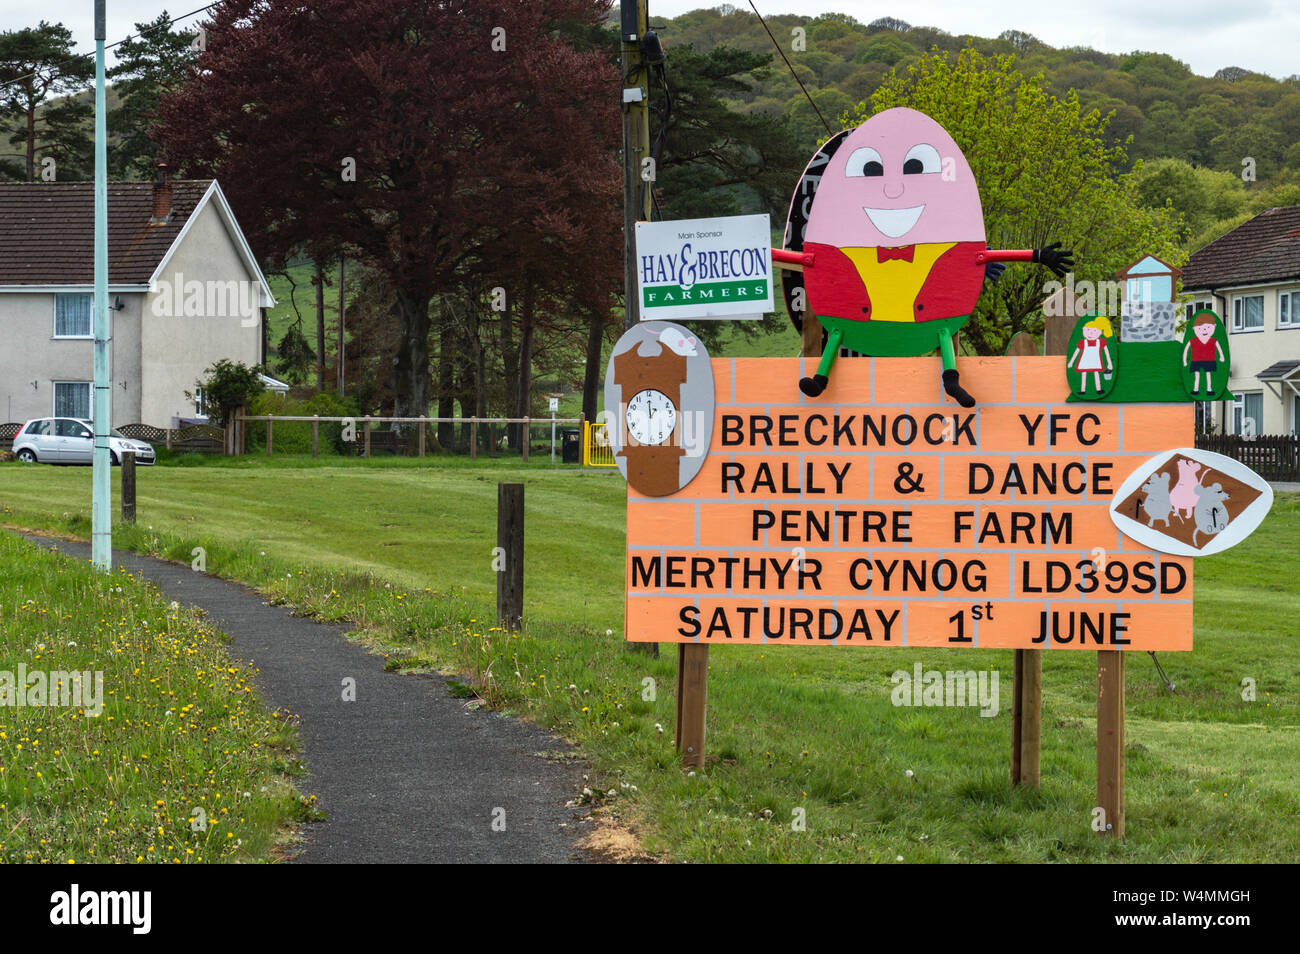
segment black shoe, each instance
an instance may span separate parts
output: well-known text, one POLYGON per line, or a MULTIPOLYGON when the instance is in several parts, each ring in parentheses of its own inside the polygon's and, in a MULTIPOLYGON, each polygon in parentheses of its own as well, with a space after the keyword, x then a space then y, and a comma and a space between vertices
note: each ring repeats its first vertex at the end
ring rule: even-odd
POLYGON ((975 406, 977 401, 960 386, 958 370, 952 369, 945 369, 942 375, 943 388, 946 393, 953 398, 963 407, 969 408, 975 406))
POLYGON ((816 397, 823 393, 828 383, 828 378, 822 374, 817 374, 812 377, 805 377, 800 380, 799 385, 800 390, 806 395, 810 397, 816 397))

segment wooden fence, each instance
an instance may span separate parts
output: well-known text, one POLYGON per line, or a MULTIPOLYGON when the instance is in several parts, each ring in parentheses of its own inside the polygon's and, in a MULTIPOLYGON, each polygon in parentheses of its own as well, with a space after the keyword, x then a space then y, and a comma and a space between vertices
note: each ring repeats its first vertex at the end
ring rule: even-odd
MULTIPOLYGON (((369 458, 375 450, 402 456, 409 453, 414 442, 416 456, 425 457, 428 443, 428 426, 441 424, 466 425, 469 431, 468 456, 476 460, 480 449, 480 428, 487 428, 490 446, 496 448, 497 426, 521 425, 530 438, 523 441, 520 451, 522 461, 527 462, 532 448, 531 429, 535 427, 574 426, 581 428, 585 418, 496 418, 336 416, 266 415, 240 415, 232 423, 233 438, 228 441, 234 453, 247 452, 248 423, 265 423, 265 454, 274 455, 276 425, 295 424, 311 424, 311 456, 319 456, 321 445, 321 424, 340 425, 345 451, 369 458), (374 426, 388 424, 388 428, 374 426)), ((549 432, 545 443, 550 443, 549 432)))
MULTIPOLYGON (((176 428, 161 428, 141 423, 130 423, 115 428, 128 438, 147 442, 155 446, 179 452, 197 452, 222 453, 224 429, 214 425, 188 425, 176 428)), ((0 423, 0 449, 9 450, 19 429, 23 426, 22 422, 0 423)))
POLYGON ((1266 480, 1282 482, 1300 482, 1300 435, 1263 435, 1248 439, 1238 435, 1201 434, 1196 439, 1197 448, 1229 456, 1248 466, 1266 480))

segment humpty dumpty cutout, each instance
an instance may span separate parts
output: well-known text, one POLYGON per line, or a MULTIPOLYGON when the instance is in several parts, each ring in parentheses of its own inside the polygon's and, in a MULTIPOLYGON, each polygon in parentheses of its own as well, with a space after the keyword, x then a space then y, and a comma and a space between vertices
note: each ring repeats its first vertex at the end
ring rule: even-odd
POLYGON ((893 108, 875 115, 851 132, 829 161, 809 215, 802 252, 773 251, 774 260, 803 263, 809 308, 828 334, 817 374, 800 380, 800 389, 812 398, 822 394, 841 346, 874 356, 916 356, 940 348, 944 391, 966 408, 976 402, 959 384, 952 337, 971 316, 989 263, 1024 261, 1041 263, 1061 277, 1073 264, 1072 253, 1055 243, 1039 250, 994 250, 988 249, 978 189, 967 160, 950 135, 930 116, 909 108, 893 108))

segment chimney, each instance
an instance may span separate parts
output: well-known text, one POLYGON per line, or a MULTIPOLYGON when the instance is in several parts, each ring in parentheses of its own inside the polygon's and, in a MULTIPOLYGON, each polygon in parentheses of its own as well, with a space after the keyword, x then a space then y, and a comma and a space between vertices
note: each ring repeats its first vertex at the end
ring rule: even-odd
POLYGON ((167 177, 167 166, 165 162, 160 161, 156 163, 158 175, 153 187, 152 198, 152 215, 151 224, 165 223, 170 218, 172 203, 172 186, 167 177))

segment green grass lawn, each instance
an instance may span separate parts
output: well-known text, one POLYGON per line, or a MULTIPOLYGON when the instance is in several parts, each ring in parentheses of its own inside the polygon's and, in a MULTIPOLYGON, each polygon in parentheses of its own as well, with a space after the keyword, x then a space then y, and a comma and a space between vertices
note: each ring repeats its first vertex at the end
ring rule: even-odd
POLYGON ((170 604, 151 586, 120 570, 107 579, 90 567, 3 533, 0 537, 0 676, 7 685, 0 716, 0 858, 7 862, 74 863, 207 863, 269 860, 292 822, 311 814, 310 801, 300 802, 285 774, 292 766, 296 732, 282 713, 268 713, 251 686, 256 670, 231 664, 222 637, 189 609, 170 604))
MULTIPOLYGON (((682 772, 672 747, 675 657, 671 647, 658 659, 631 651, 621 642, 625 487, 616 474, 479 460, 319 461, 277 457, 140 471, 138 526, 119 530, 117 544, 189 562, 195 546, 205 547, 208 571, 249 582, 302 613, 361 622, 366 640, 390 654, 389 668, 459 671, 494 705, 527 716, 577 742, 593 762, 593 793, 638 830, 647 848, 681 861, 1284 861, 1300 856, 1300 714, 1295 689, 1300 673, 1300 594, 1292 569, 1300 558, 1300 496, 1282 494, 1268 520, 1246 544, 1197 562, 1195 652, 1161 656, 1178 690, 1168 693, 1144 653, 1128 663, 1128 841, 1101 840, 1089 829, 1095 797, 1095 653, 1049 652, 1044 663, 1042 788, 1013 791, 1007 783, 1012 683, 1010 652, 901 649, 714 647, 710 655, 708 769, 682 772), (526 627, 520 635, 493 627, 496 482, 521 480, 526 486, 526 627), (1000 713, 984 719, 972 708, 894 708, 890 674, 919 662, 929 669, 995 669, 1000 675, 1000 713), (1242 680, 1255 680, 1257 701, 1242 700, 1242 680), (806 831, 791 830, 798 809, 806 816, 806 831)), ((3 522, 87 536, 90 470, 2 465, 0 483, 3 522)))

